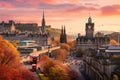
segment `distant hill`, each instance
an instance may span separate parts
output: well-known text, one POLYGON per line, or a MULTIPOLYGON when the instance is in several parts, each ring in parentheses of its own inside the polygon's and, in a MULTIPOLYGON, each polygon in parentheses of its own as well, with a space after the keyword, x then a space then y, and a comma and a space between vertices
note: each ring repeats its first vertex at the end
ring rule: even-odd
MULTIPOLYGON (((60 29, 52 28, 46 28, 46 31, 49 32, 51 37, 54 37, 52 36, 56 37, 60 37, 61 31, 60 29)), ((74 39, 74 36, 70 35, 67 34, 67 39, 69 40, 70 39, 74 39)))
POLYGON ((115 31, 97 31, 94 33, 100 32, 106 34, 104 35, 109 34, 110 34, 114 32, 115 31))

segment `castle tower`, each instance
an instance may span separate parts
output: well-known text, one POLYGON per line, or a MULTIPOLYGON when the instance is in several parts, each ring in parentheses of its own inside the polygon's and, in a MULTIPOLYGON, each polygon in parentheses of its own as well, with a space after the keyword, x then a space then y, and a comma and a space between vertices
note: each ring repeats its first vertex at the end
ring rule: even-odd
POLYGON ((44 12, 43 13, 42 23, 41 30, 43 34, 45 31, 45 23, 44 12))
POLYGON ((13 21, 10 27, 10 31, 12 32, 15 32, 16 30, 14 23, 13 21))
POLYGON ((92 23, 92 18, 90 17, 89 16, 88 21, 86 24, 86 37, 89 38, 93 38, 94 30, 94 23, 92 23))

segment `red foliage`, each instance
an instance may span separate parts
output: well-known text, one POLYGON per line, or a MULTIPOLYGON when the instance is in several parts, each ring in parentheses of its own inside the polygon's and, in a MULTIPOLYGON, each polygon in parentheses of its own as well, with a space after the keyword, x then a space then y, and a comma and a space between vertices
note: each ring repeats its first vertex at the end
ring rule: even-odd
POLYGON ((0 54, 1 52, 0 57, 0 65, 5 65, 14 66, 18 63, 20 63, 20 55, 16 48, 9 42, 8 41, 1 38, 0 39, 0 54))
POLYGON ((70 68, 68 71, 68 74, 70 78, 70 80, 80 80, 80 77, 79 77, 77 72, 74 70, 70 68))
POLYGON ((36 79, 30 71, 25 68, 23 68, 23 65, 24 64, 20 63, 20 55, 16 48, 9 42, 8 41, 4 39, 0 36, 0 80, 36 80, 36 79), (21 67, 22 65, 22 68, 19 67, 21 67))
POLYGON ((64 43, 61 44, 61 49, 64 49, 68 51, 70 50, 70 46, 68 44, 64 43))
POLYGON ((0 80, 36 80, 36 79, 31 72, 26 69, 17 69, 3 65, 1 65, 0 68, 0 80))

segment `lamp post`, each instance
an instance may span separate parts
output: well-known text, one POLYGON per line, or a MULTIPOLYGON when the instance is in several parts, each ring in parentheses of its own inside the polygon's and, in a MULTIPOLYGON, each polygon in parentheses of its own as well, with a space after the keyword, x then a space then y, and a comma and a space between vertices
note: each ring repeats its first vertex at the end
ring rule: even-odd
POLYGON ((48 45, 48 56, 51 57, 50 45, 48 45))

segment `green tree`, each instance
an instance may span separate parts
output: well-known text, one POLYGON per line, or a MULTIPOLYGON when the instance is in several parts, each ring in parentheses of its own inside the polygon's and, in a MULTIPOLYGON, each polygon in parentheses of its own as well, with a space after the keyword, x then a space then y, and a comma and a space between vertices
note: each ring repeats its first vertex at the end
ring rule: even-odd
POLYGON ((84 53, 84 51, 80 48, 79 47, 76 53, 77 58, 78 57, 82 57, 84 53))

